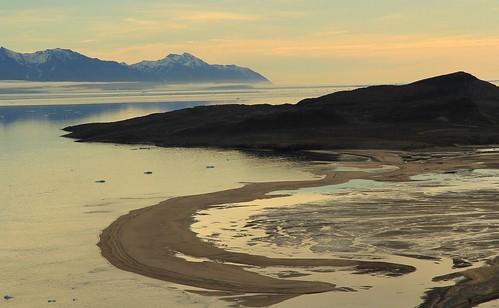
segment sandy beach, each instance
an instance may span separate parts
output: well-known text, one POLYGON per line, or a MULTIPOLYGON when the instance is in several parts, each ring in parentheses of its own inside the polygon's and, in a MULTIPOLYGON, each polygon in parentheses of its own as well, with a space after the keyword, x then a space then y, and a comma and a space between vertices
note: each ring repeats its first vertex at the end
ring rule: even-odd
MULTIPOLYGON (((239 188, 204 194, 172 198, 153 206, 133 211, 119 218, 103 231, 99 245, 103 256, 118 268, 150 277, 209 290, 223 291, 227 294, 254 294, 253 300, 246 298, 245 306, 265 306, 304 294, 334 291, 350 291, 346 288, 339 288, 334 284, 323 282, 272 278, 245 270, 244 265, 263 267, 279 266, 300 267, 328 266, 333 267, 348 267, 360 273, 376 273, 397 276, 415 271, 414 266, 376 261, 362 261, 346 259, 316 259, 272 258, 244 253, 231 252, 199 239, 190 227, 193 222, 193 215, 198 211, 220 204, 250 201, 257 199, 275 198, 279 195, 267 195, 271 192, 344 183, 353 179, 367 179, 379 181, 408 181, 410 177, 429 171, 436 172, 445 172, 461 169, 489 168, 497 167, 498 153, 482 153, 464 149, 449 151, 441 148, 435 154, 422 158, 416 153, 411 153, 392 151, 344 151, 340 153, 368 158, 365 162, 350 163, 350 165, 365 168, 380 167, 384 165, 395 165, 398 169, 379 173, 370 173, 362 171, 351 171, 333 172, 326 167, 318 167, 314 173, 324 176, 320 180, 258 183, 248 183, 239 188), (201 262, 193 262, 179 256, 179 254, 206 260, 201 262)), ((449 307, 446 303, 457 298, 463 288, 463 282, 445 292, 432 292, 428 294, 425 307, 449 307)), ((484 286, 480 289, 487 294, 473 297, 473 302, 483 302, 497 297, 493 279, 474 278, 484 286)), ((495 270, 495 265, 478 270, 487 273, 495 270)), ((474 274, 466 273, 469 277, 474 274)))

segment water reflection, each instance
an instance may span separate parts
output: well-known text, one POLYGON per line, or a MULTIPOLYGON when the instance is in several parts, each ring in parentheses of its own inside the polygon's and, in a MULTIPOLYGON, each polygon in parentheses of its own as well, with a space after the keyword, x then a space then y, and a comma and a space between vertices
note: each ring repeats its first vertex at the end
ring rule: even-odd
POLYGON ((179 307, 222 307, 226 305, 216 299, 183 292, 181 286, 158 281, 116 269, 102 258, 96 245, 100 231, 129 210, 152 205, 171 196, 194 194, 241 186, 240 182, 312 178, 309 174, 299 170, 298 165, 279 159, 263 159, 234 151, 221 151, 198 149, 169 149, 120 145, 79 143, 60 137, 64 126, 93 121, 110 121, 208 103, 202 102, 176 103, 33 106, 0 107, 0 233, 4 240, 0 249, 0 261, 2 274, 1 291, 15 297, 7 303, 12 307, 42 307, 50 299, 56 299, 58 304, 64 307, 71 305, 82 307, 157 307, 164 306, 179 307), (107 180, 101 184, 94 182, 101 179, 107 180), (207 165, 216 167, 208 170, 207 165))
MULTIPOLYGON (((453 267, 452 257, 457 257, 472 261, 475 267, 482 266, 484 261, 497 255, 499 228, 499 210, 497 202, 499 170, 490 169, 446 174, 426 174, 413 177, 413 182, 379 182, 368 180, 352 180, 342 184, 305 188, 292 191, 277 191, 270 193, 278 197, 233 204, 223 204, 198 212, 192 228, 201 238, 227 250, 275 257, 310 258, 380 259, 414 266, 418 271, 398 278, 364 275, 353 275, 348 270, 325 268, 318 270, 314 268, 303 269, 280 267, 251 269, 262 274, 278 277, 283 274, 304 275, 303 280, 325 281, 356 289, 354 293, 329 293, 301 296, 276 305, 276 307, 329 307, 332 301, 339 307, 370 307, 374 303, 384 307, 416 307, 422 302, 421 297, 426 289, 455 284, 451 281, 432 281, 433 277, 463 270, 453 267)), ((494 307, 492 302, 482 306, 494 307)))
POLYGON ((98 104, 82 104, 60 105, 45 105, 23 106, 0 106, 0 125, 6 125, 21 121, 39 121, 55 123, 59 125, 64 124, 71 124, 80 122, 95 121, 114 121, 157 112, 163 112, 209 104, 206 100, 196 102, 178 102, 156 103, 120 103, 98 104))
POLYGON ((171 84, 147 82, 100 82, 96 83, 80 82, 37 82, 15 81, 0 81, 0 105, 43 105, 66 104, 111 103, 146 103, 172 101, 188 102, 210 100, 219 103, 236 102, 248 104, 261 103, 294 103, 304 98, 319 96, 333 92, 354 88, 359 86, 288 86, 232 84, 171 84))

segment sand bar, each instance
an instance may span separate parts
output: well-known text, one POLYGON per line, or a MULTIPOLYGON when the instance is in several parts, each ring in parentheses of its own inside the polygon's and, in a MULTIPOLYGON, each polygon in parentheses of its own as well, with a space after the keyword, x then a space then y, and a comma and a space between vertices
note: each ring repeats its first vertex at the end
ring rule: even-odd
MULTIPOLYGON (((374 261, 365 261, 341 259, 312 259, 272 258, 244 253, 236 253, 215 246, 198 238, 190 228, 193 221, 193 213, 216 205, 251 201, 256 199, 273 198, 277 195, 268 195, 269 192, 344 183, 352 179, 369 179, 383 181, 408 181, 410 176, 427 172, 480 168, 494 165, 498 161, 496 154, 489 155, 456 153, 436 158, 427 158, 423 161, 402 161, 403 152, 371 151, 349 151, 348 154, 367 155, 371 158, 369 166, 395 165, 399 169, 382 173, 352 172, 329 172, 325 166, 318 172, 324 175, 323 179, 308 181, 296 181, 261 183, 249 183, 239 188, 204 194, 172 198, 153 206, 133 211, 119 218, 103 231, 99 244, 103 256, 118 268, 150 277, 185 285, 207 289, 243 293, 271 294, 284 299, 303 294, 346 290, 333 284, 324 282, 281 279, 269 277, 245 270, 242 266, 249 265, 262 267, 273 266, 306 267, 322 266, 341 267, 350 267, 361 272, 375 272, 397 275, 413 272, 415 268, 408 265, 374 261), (205 258, 212 261, 192 262, 175 255, 178 253, 197 258, 205 258)), ((269 302, 276 300, 269 297, 269 302)))

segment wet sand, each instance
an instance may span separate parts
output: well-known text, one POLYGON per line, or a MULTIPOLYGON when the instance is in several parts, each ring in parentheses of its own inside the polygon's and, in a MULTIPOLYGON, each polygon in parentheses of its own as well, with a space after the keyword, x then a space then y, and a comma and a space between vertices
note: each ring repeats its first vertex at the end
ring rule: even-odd
POLYGON ((499 298, 499 257, 496 257, 486 265, 482 267, 470 269, 465 271, 449 275, 446 275, 434 278, 435 281, 460 279, 456 285, 448 287, 436 288, 428 292, 425 301, 419 308, 439 308, 462 307, 471 307, 499 298))
MULTIPOLYGON (((368 179, 382 181, 408 181, 411 176, 430 171, 434 172, 493 167, 497 164, 498 153, 479 153, 461 150, 456 152, 440 152, 436 155, 417 155, 400 152, 374 151, 350 151, 342 153, 369 157, 369 163, 357 163, 361 167, 380 167, 384 165, 393 165, 399 169, 378 173, 369 173, 361 171, 331 171, 325 166, 314 172, 324 176, 321 180, 260 183, 249 183, 240 188, 205 194, 173 198, 147 208, 133 211, 121 217, 104 230, 99 243, 103 256, 118 268, 150 277, 201 288, 212 290, 226 291, 232 294, 263 294, 247 300, 244 304, 250 306, 264 306, 304 294, 332 291, 349 291, 325 282, 280 279, 261 275, 244 269, 243 264, 261 267, 277 266, 302 267, 328 266, 333 267, 350 267, 360 273, 379 273, 396 276, 412 272, 415 268, 408 265, 374 261, 362 261, 343 259, 314 259, 272 258, 244 253, 237 253, 218 248, 214 244, 202 241, 190 228, 195 212, 220 204, 243 202, 259 199, 279 197, 275 195, 266 195, 271 192, 344 183, 353 179, 368 179), (178 256, 178 253, 196 258, 210 259, 210 261, 192 262, 178 256)), ((452 292, 447 292, 444 297, 453 297, 452 292)))

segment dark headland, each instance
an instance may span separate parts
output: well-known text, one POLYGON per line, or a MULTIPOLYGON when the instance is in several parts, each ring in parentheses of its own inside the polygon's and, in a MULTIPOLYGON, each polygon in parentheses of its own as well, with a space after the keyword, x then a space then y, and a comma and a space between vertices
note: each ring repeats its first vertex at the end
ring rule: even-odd
POLYGON ((204 106, 163 113, 159 113, 117 122, 86 124, 64 128, 70 133, 65 136, 87 142, 100 142, 153 144, 166 147, 180 146, 187 147, 210 147, 268 149, 336 149, 340 148, 409 149, 437 146, 499 144, 499 88, 463 71, 427 79, 404 85, 384 85, 339 92, 316 98, 306 99, 296 104, 270 105, 266 104, 254 105, 226 105, 204 106))
MULTIPOLYGON (((371 260, 276 258, 230 251, 200 239, 191 228, 196 212, 220 205, 277 197, 273 192, 340 184, 356 179, 395 182, 410 181, 410 177, 430 171, 444 173, 481 168, 499 168, 499 152, 487 153, 464 150, 447 151, 443 155, 411 156, 409 151, 390 151, 409 149, 459 145, 499 144, 499 88, 466 73, 459 72, 399 86, 377 86, 335 93, 321 97, 304 100, 294 105, 227 105, 196 107, 172 112, 154 114, 118 122, 86 124, 65 128, 69 137, 88 142, 147 143, 163 146, 216 147, 262 149, 349 149, 347 154, 368 157, 369 161, 353 163, 360 169, 393 165, 395 169, 379 173, 371 173, 364 171, 337 171, 320 164, 314 171, 320 178, 315 180, 254 183, 246 183, 242 187, 204 194, 173 198, 149 207, 133 211, 119 218, 103 231, 98 244, 104 257, 118 268, 154 278, 205 289, 214 294, 233 296, 245 295, 245 306, 268 306, 300 295, 333 291, 353 291, 328 282, 280 279, 245 270, 244 265, 263 267, 288 266, 293 268, 323 266, 338 268, 348 268, 359 273, 376 273, 391 276, 407 275, 417 269, 410 265, 371 260), (212 261, 208 262, 190 261, 179 256, 180 254, 212 261)), ((470 307, 499 297, 499 257, 485 265, 434 279, 456 280, 456 284, 432 289, 427 292, 420 307, 470 307)))

